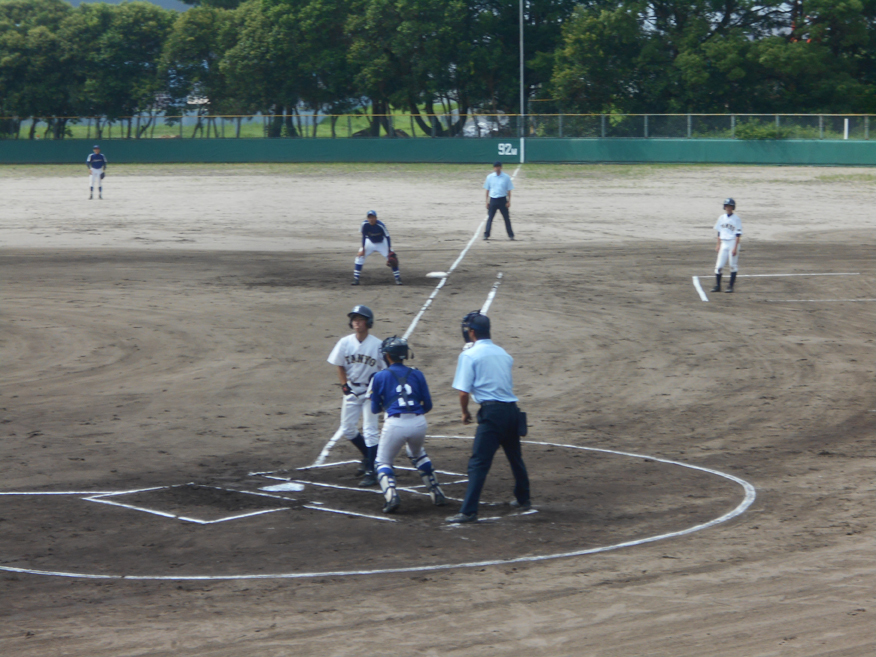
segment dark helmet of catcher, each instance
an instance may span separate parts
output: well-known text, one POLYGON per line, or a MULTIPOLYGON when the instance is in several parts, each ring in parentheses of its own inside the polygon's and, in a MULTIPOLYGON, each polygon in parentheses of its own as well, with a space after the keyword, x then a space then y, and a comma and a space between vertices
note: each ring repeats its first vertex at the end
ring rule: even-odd
POLYGON ((476 337, 480 339, 490 338, 490 322, 489 318, 478 310, 466 314, 461 323, 462 334, 466 343, 471 342, 471 338, 468 334, 469 329, 474 330, 476 337))
POLYGON ((408 359, 409 355, 409 347, 406 339, 396 336, 392 336, 383 340, 381 344, 380 351, 384 356, 389 356, 396 361, 402 361, 408 359))
POLYGON ((368 329, 373 327, 374 315, 369 307, 362 305, 356 305, 348 315, 350 328, 352 328, 352 320, 353 316, 358 315, 366 318, 367 325, 368 329))
POLYGON ((736 207, 736 203, 734 199, 732 198, 727 198, 726 200, 725 198, 723 205, 725 206, 729 205, 735 208, 736 207))

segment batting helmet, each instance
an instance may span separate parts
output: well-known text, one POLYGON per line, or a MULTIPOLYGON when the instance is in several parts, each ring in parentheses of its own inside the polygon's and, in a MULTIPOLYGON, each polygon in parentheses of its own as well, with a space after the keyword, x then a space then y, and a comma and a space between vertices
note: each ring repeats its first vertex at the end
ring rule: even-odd
POLYGON ((380 349, 381 354, 391 356, 394 360, 401 361, 409 358, 409 347, 406 339, 395 336, 391 336, 382 341, 380 349))
POLYGON ((352 320, 353 316, 358 315, 366 318, 367 326, 369 328, 373 327, 374 315, 369 307, 362 305, 356 305, 348 315, 350 328, 352 328, 352 320))
POLYGON ((734 199, 732 198, 727 198, 726 200, 725 198, 723 205, 725 206, 729 205, 735 208, 736 207, 736 203, 734 199))
POLYGON ((489 337, 490 329, 490 322, 489 318, 478 310, 469 313, 464 317, 461 324, 462 334, 465 342, 470 342, 471 340, 468 334, 469 329, 474 330, 477 337, 489 337))

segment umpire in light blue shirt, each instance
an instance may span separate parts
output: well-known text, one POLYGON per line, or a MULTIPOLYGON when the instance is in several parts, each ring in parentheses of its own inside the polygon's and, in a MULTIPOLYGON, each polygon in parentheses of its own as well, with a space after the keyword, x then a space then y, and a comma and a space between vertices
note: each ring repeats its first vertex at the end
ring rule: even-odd
POLYGON ((510 220, 509 210, 511 203, 511 193, 514 188, 511 178, 502 171, 502 162, 496 161, 493 166, 495 171, 487 176, 483 187, 486 191, 486 207, 488 211, 488 215, 484 237, 484 241, 490 238, 492 222, 497 210, 501 212, 509 239, 515 239, 510 220))
POLYGON ((512 376, 513 358, 490 339, 490 319, 476 310, 464 317, 462 324, 463 337, 474 344, 459 355, 453 387, 459 391, 463 424, 469 424, 473 420, 467 405, 472 398, 481 405, 476 417, 478 425, 468 466, 468 488, 459 514, 446 519, 450 523, 465 523, 477 521, 479 499, 494 456, 499 447, 503 448, 515 479, 514 497, 511 506, 519 510, 529 510, 531 506, 529 477, 522 457, 520 438, 522 419, 513 391, 512 376))

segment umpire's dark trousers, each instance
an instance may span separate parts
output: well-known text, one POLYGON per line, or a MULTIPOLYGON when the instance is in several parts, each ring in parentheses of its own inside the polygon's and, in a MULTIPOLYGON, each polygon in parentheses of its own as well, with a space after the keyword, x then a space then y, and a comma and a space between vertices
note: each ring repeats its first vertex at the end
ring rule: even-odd
POLYGON ((530 503, 530 486, 527 472, 522 456, 518 428, 519 410, 516 403, 488 401, 483 403, 477 414, 478 424, 471 457, 468 466, 468 486, 460 512, 466 514, 477 513, 479 499, 494 456, 499 447, 503 448, 515 479, 514 495, 521 504, 530 503))
POLYGON ((488 213, 488 217, 485 232, 485 237, 489 239, 491 232, 491 227, 496 211, 500 211, 504 220, 507 233, 509 238, 513 238, 514 234, 511 225, 509 211, 507 207, 507 197, 490 198, 488 213))

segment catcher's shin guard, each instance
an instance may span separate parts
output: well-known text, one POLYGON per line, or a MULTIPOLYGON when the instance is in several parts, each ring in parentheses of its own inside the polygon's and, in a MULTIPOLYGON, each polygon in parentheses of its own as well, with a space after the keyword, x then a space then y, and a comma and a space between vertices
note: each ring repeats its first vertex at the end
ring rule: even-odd
POLYGON ((381 466, 378 470, 378 482, 383 493, 385 501, 383 509, 383 513, 392 513, 399 507, 400 501, 396 489, 396 481, 393 473, 391 467, 381 466))

